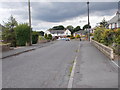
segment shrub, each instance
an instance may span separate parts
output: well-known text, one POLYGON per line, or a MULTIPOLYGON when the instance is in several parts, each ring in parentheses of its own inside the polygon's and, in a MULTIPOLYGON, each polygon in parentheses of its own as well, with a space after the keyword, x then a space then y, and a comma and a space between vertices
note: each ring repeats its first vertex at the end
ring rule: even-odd
POLYGON ((80 38, 80 34, 79 36, 77 33, 76 38, 80 38))
POLYGON ((115 51, 115 53, 120 54, 120 52, 117 50, 120 49, 119 45, 120 47, 120 29, 113 30, 109 29, 106 29, 102 27, 98 27, 94 33, 94 40, 98 41, 98 42, 102 43, 107 46, 111 46, 115 51))
POLYGON ((46 40, 43 36, 39 36, 39 40, 46 40))
POLYGON ((46 35, 45 33, 44 38, 47 39, 47 34, 46 35))
POLYGON ((69 35, 65 36, 68 37, 72 37, 69 35))
POLYGON ((47 38, 48 40, 52 40, 52 35, 50 34, 48 34, 47 38))
POLYGON ((36 44, 38 42, 38 38, 39 34, 38 36, 39 33, 35 31, 33 31, 32 34, 32 44, 36 44))
POLYGON ((25 46, 27 42, 28 44, 30 41, 30 30, 31 30, 29 26, 27 25, 29 24, 18 24, 20 25, 16 26, 15 30, 16 34, 16 39, 18 47, 19 46, 25 46))

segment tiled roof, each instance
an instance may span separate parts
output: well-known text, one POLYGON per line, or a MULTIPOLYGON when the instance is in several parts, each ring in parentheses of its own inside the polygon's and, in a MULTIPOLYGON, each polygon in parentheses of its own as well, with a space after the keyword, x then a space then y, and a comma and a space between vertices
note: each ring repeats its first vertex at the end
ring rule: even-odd
POLYGON ((85 31, 83 30, 81 30, 76 32, 74 33, 85 33, 85 31))
POLYGON ((62 34, 66 31, 64 30, 49 30, 51 34, 56 34, 54 33, 58 34, 62 34))

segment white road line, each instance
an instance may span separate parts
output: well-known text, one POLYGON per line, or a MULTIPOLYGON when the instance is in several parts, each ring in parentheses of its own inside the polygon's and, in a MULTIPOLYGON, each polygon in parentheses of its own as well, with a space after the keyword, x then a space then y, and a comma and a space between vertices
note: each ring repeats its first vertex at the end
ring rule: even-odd
POLYGON ((117 64, 112 60, 111 60, 119 69, 120 67, 118 64, 117 64))
POLYGON ((72 88, 74 75, 76 63, 77 57, 76 55, 74 62, 72 70, 68 84, 68 88, 72 88))

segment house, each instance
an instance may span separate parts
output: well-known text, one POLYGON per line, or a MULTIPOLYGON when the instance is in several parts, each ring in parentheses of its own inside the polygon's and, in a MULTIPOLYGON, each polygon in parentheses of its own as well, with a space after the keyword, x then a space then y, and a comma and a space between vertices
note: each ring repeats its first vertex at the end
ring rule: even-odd
POLYGON ((86 32, 87 31, 81 30, 76 32, 72 35, 75 37, 77 35, 84 36, 86 32))
POLYGON ((70 30, 66 29, 67 30, 49 30, 45 31, 44 35, 45 34, 50 34, 54 37, 57 37, 55 36, 60 37, 65 37, 69 35, 71 35, 71 34, 70 30))
POLYGON ((108 21, 109 27, 109 29, 113 29, 120 28, 120 12, 117 12, 115 16, 111 19, 108 21))

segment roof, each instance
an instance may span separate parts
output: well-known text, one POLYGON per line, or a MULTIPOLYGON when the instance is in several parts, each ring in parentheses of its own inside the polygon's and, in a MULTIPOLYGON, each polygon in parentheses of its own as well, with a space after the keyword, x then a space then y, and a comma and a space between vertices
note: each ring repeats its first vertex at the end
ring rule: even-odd
POLYGON ((120 13, 117 12, 115 16, 110 20, 108 21, 109 25, 110 23, 114 23, 118 22, 119 19, 120 21, 120 13))
POLYGON ((81 30, 76 32, 74 33, 85 33, 85 31, 83 30, 81 30))
POLYGON ((64 30, 49 30, 51 34, 59 33, 62 34, 66 31, 64 30))

